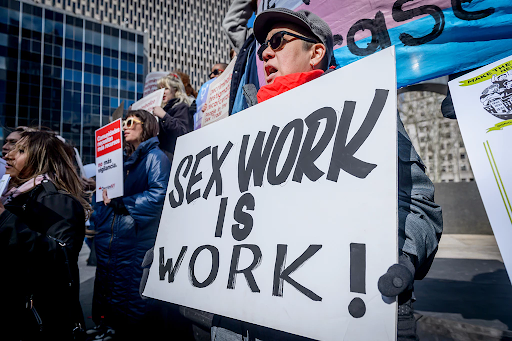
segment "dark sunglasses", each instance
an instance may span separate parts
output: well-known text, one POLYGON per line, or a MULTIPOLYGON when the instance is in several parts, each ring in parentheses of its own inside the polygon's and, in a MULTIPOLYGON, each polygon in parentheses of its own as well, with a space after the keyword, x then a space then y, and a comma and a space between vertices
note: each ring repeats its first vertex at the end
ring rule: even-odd
POLYGON ((225 70, 219 69, 215 69, 209 74, 209 78, 211 79, 216 76, 222 74, 222 72, 225 70))
POLYGON ((257 52, 260 60, 263 61, 262 55, 265 49, 269 47, 274 51, 276 51, 283 47, 283 45, 289 42, 288 40, 284 39, 284 35, 289 35, 296 38, 312 43, 318 43, 316 40, 295 34, 290 32, 284 31, 279 31, 272 35, 272 37, 261 45, 257 52))

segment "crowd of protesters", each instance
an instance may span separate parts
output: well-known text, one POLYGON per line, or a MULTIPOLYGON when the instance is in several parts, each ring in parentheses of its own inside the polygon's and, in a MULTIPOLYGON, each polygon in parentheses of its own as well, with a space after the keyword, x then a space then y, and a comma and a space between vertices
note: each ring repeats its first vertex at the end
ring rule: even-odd
MULTIPOLYGON (((17 128, 6 138, 1 154, 7 163, 6 172, 11 178, 0 202, 0 251, 4 264, 4 280, 0 281, 3 292, 10 294, 5 298, 0 321, 9 325, 7 340, 73 340, 80 333, 91 340, 120 340, 143 339, 163 333, 172 339, 187 340, 244 340, 249 339, 272 340, 300 340, 304 338, 216 315, 145 298, 141 295, 153 257, 153 250, 165 197, 177 138, 193 130, 197 92, 192 88, 188 74, 179 71, 170 73, 158 81, 158 87, 165 90, 161 107, 155 107, 152 114, 143 110, 128 110, 123 121, 124 145, 124 197, 110 199, 106 191, 94 194, 104 200, 91 206, 91 180, 81 174, 69 145, 58 134, 37 129, 17 128), (83 332, 84 321, 79 302, 78 255, 84 240, 87 223, 89 238, 94 240, 97 267, 94 287, 93 316, 96 327, 83 332)), ((275 8, 264 11, 257 16, 252 29, 245 26, 256 9, 256 0, 234 0, 223 23, 223 28, 229 39, 236 61, 230 90, 229 113, 233 114, 321 76, 336 67, 333 57, 333 35, 327 24, 312 12, 275 8), (259 88, 255 58, 262 60, 267 85, 259 88)), ((433 202, 433 185, 425 174, 423 165, 398 118, 399 212, 399 262, 391 267, 379 280, 379 289, 384 296, 399 296, 398 340, 416 340, 413 306, 413 280, 424 277, 432 262, 442 231, 441 208, 433 202)), ((220 62, 211 67, 210 78, 219 77, 228 65, 220 62)))

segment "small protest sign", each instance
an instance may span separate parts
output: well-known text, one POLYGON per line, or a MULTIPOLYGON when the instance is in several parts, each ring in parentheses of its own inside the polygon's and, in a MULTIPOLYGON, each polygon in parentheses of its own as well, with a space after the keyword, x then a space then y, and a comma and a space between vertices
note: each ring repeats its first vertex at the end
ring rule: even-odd
POLYGON ((457 118, 464 142, 481 197, 509 276, 512 281, 512 206, 510 201, 512 193, 512 162, 510 158, 510 147, 512 143, 512 55, 496 62, 473 71, 449 82, 450 90, 457 118))
POLYGON ((394 340, 396 335, 396 304, 384 301, 377 287, 378 280, 397 259, 397 146, 395 51, 390 48, 336 71, 330 73, 218 122, 178 138, 168 189, 154 250, 155 256, 143 295, 319 340, 385 340, 394 340))
POLYGON ((155 91, 158 90, 158 83, 157 85, 158 80, 168 75, 168 72, 152 72, 146 75, 145 84, 143 93, 143 97, 145 97, 155 91))
POLYGON ((9 174, 5 174, 1 176, 0 181, 0 195, 3 195, 10 181, 10 176, 9 174))
POLYGON ((229 116, 229 102, 231 83, 232 76, 234 65, 236 61, 236 58, 234 58, 223 73, 210 84, 208 90, 208 96, 205 104, 206 108, 203 112, 201 127, 203 127, 207 125, 229 116))
POLYGON ((0 176, 3 176, 5 174, 6 170, 6 161, 4 159, 0 158, 0 176))
POLYGON ((161 106, 165 89, 160 89, 156 91, 155 91, 144 97, 140 100, 132 104, 131 109, 133 110, 137 110, 142 109, 147 111, 151 113, 153 113, 153 108, 158 106, 159 107, 161 106))
POLYGON ((124 192, 123 181, 123 160, 122 127, 122 120, 119 119, 95 131, 96 174, 96 202, 103 201, 102 192, 105 188, 110 199, 123 196, 124 192))
POLYGON ((205 104, 207 100, 208 93, 209 87, 215 80, 216 79, 210 79, 210 80, 203 84, 200 89, 198 93, 198 95, 196 99, 196 103, 197 109, 195 114, 194 115, 194 130, 201 128, 203 113, 203 107, 205 104))

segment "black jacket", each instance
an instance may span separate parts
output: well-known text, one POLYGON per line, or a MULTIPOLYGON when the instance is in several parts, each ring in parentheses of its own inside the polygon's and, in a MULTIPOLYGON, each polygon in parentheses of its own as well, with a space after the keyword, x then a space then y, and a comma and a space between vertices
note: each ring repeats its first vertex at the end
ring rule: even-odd
POLYGON ((160 149, 162 149, 168 157, 171 162, 174 152, 177 138, 182 135, 186 134, 190 131, 189 112, 189 106, 183 102, 177 104, 178 100, 176 97, 175 99, 171 99, 163 109, 166 113, 163 119, 159 119, 159 127, 160 131, 158 136, 160 144, 160 149))
POLYGON ((0 291, 3 295, 0 316, 0 322, 3 340, 28 340, 32 339, 43 340, 70 340, 76 321, 83 323, 83 317, 79 302, 79 281, 77 259, 85 236, 85 212, 79 201, 67 193, 57 190, 49 180, 45 181, 28 192, 19 195, 6 205, 5 210, 0 216, 0 258, 2 266, 2 279, 0 283, 0 291), (34 310, 26 309, 31 299, 42 324, 38 323, 34 310), (40 324, 44 329, 39 332, 40 324), (67 256, 69 265, 65 265, 67 256))

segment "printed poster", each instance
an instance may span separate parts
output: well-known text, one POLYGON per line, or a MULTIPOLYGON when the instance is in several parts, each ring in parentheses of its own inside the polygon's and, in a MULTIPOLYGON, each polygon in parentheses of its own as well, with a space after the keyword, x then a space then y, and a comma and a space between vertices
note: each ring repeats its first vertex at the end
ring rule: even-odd
POLYGON ((145 80, 145 84, 143 93, 143 97, 145 97, 155 91, 158 90, 158 83, 157 85, 158 80, 168 75, 170 73, 166 72, 150 72, 152 73, 148 73, 145 80))
POLYGON ((235 57, 229 64, 225 71, 210 84, 208 90, 208 96, 206 102, 203 107, 203 113, 201 127, 205 127, 205 126, 229 116, 229 101, 231 82, 234 65, 237 62, 235 57))
POLYGON ((449 82, 450 89, 458 122, 480 194, 509 276, 512 281, 512 163, 510 150, 512 145, 512 56, 503 59, 464 75, 449 82))
POLYGON ((397 304, 382 297, 378 289, 378 280, 397 259, 397 145, 395 50, 391 48, 323 76, 241 112, 178 138, 168 189, 154 250, 154 258, 144 294, 149 297, 320 340, 376 340, 396 340, 397 304))
POLYGON ((107 190, 108 198, 112 199, 123 196, 124 191, 123 154, 122 130, 122 120, 119 119, 95 131, 96 174, 96 202, 103 202, 102 192, 105 188, 107 190))
POLYGON ((153 92, 131 105, 131 110, 138 110, 140 109, 145 110, 151 113, 152 115, 153 111, 153 107, 160 107, 162 103, 164 93, 165 89, 160 89, 158 90, 153 92))

